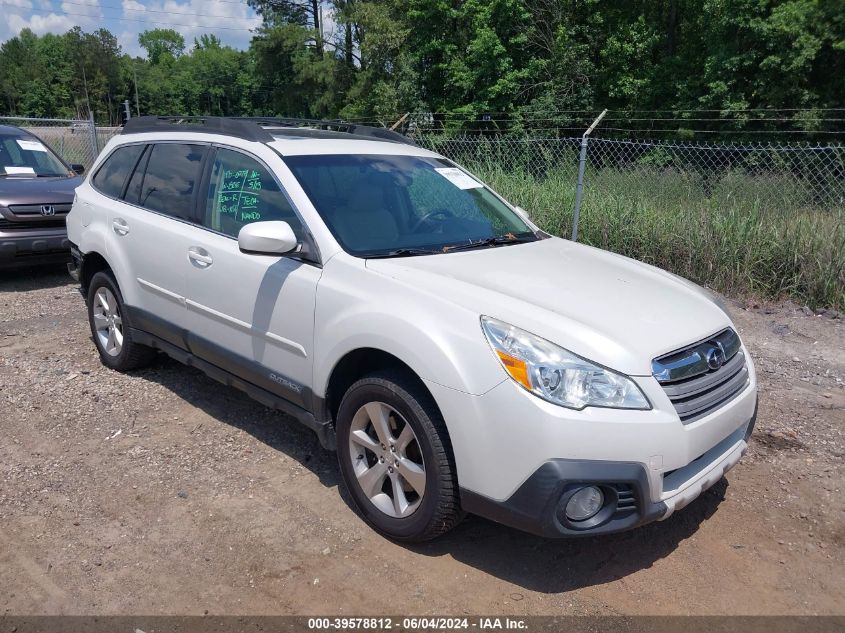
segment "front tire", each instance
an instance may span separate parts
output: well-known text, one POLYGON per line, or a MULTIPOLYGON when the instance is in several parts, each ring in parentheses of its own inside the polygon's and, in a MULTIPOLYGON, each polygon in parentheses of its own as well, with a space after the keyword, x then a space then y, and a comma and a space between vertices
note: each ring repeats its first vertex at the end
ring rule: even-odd
POLYGON ((432 398, 418 382, 401 372, 381 372, 363 378, 352 385, 341 400, 336 426, 339 465, 345 483, 364 519, 385 536, 401 541, 418 542, 433 539, 456 525, 462 517, 454 459, 444 421, 432 398))
POLYGON ((87 300, 89 322, 93 338, 103 364, 112 369, 122 372, 140 368, 150 364, 156 356, 156 350, 133 341, 126 320, 126 311, 118 285, 109 272, 102 271, 96 273, 89 284, 87 300))

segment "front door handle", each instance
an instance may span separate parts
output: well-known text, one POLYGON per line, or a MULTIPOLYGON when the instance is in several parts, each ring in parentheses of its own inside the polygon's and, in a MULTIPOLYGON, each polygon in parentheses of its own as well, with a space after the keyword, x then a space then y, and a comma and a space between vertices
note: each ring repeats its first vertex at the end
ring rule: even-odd
POLYGON ((129 227, 125 220, 121 218, 114 218, 112 226, 113 230, 116 234, 120 236, 126 236, 129 232, 129 227))
POLYGON ((193 246, 188 249, 188 257, 194 265, 200 268, 208 268, 213 262, 213 258, 206 250, 200 247, 193 247, 193 246))

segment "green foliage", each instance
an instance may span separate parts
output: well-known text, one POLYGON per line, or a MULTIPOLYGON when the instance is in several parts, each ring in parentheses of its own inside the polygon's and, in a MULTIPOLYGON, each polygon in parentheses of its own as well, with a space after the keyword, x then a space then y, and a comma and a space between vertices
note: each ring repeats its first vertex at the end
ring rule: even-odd
POLYGON ((149 61, 152 65, 157 65, 163 63, 169 65, 184 52, 185 44, 183 36, 176 31, 171 29, 157 29, 146 31, 140 34, 138 40, 140 46, 146 50, 149 61))
MULTIPOLYGON (((275 115, 370 120, 390 125, 406 112, 430 112, 428 123, 444 133, 432 143, 448 143, 448 133, 467 126, 518 135, 534 128, 545 137, 570 136, 587 125, 579 110, 665 111, 690 121, 664 123, 679 140, 706 126, 694 111, 713 110, 740 132, 771 109, 789 113, 796 128, 822 130, 827 109, 845 107, 845 2, 835 0, 439 0, 247 0, 264 20, 246 51, 225 47, 213 33, 199 36, 188 50, 181 35, 172 29, 153 29, 138 36, 147 57, 134 58, 122 52, 114 36, 103 28, 89 34, 76 27, 62 35, 37 36, 28 29, 0 45, 0 110, 3 114, 84 118, 92 110, 100 124, 119 124, 125 98, 143 114, 226 115, 275 115), (326 30, 322 16, 329 10, 336 28, 326 30)), ((657 264, 721 289, 792 295, 812 303, 843 306, 845 278, 845 218, 841 207, 823 211, 802 207, 787 167, 771 177, 728 171, 714 181, 680 168, 674 156, 658 148, 637 159, 637 179, 611 168, 592 175, 584 202, 582 231, 585 241, 657 264), (760 203, 772 189, 782 192, 779 209, 760 203)), ((506 154, 482 138, 464 160, 516 202, 533 211, 547 229, 566 233, 574 192, 574 160, 564 167, 541 138, 520 154, 506 154)))
MULTIPOLYGON (((121 101, 134 98, 136 74, 141 113, 228 114, 271 114, 369 119, 390 123, 407 111, 434 113, 432 122, 447 130, 489 119, 482 127, 514 132, 530 128, 584 128, 585 121, 565 110, 662 110, 679 114, 709 108, 730 119, 738 132, 763 115, 750 109, 795 109, 794 124, 808 130, 822 129, 823 109, 841 107, 845 86, 845 4, 840 0, 658 0, 622 2, 579 0, 332 0, 328 5, 317 0, 247 0, 263 19, 247 51, 233 50, 211 34, 201 35, 188 50, 182 36, 174 29, 152 29, 138 36, 147 58, 129 58, 107 30, 85 33, 76 27, 63 35, 37 36, 26 30, 0 45, 0 108, 10 114, 56 116, 86 115, 89 104, 101 121, 119 122, 121 101), (322 18, 329 13, 335 28, 327 30, 322 18)), ((676 127, 678 136, 688 136, 701 122, 676 127)))
MULTIPOLYGON (((845 307, 845 208, 822 210, 801 207, 788 196, 789 183, 775 183, 737 173, 727 173, 705 193, 705 182, 689 175, 646 168, 634 176, 616 168, 599 171, 591 177, 581 214, 578 240, 664 268, 722 292, 776 297, 789 296, 815 307, 826 306, 845 307), (783 205, 766 205, 767 190, 774 187, 785 192, 783 205)), ((508 170, 484 162, 470 167, 506 198, 530 211, 535 222, 550 233, 569 235, 576 182, 571 171, 553 171, 538 179, 527 172, 508 170)))

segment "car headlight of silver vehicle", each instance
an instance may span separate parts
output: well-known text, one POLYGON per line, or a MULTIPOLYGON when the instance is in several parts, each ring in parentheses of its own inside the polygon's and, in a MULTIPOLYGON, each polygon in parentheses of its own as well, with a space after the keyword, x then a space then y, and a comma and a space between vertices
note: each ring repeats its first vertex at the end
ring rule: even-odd
POLYGON ((510 377, 528 391, 552 403, 569 408, 580 410, 588 406, 645 410, 651 408, 650 403, 634 381, 626 376, 595 364, 544 339, 509 324, 486 316, 481 316, 481 323, 484 334, 503 367, 510 377))

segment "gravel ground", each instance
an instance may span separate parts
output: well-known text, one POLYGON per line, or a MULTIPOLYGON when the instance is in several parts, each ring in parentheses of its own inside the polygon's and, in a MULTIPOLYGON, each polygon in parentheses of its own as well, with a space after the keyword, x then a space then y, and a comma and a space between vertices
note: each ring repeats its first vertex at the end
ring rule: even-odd
POLYGON ((792 304, 734 304, 735 320, 756 362, 760 381, 760 415, 748 456, 720 484, 670 519, 619 536, 548 542, 471 516, 444 539, 421 546, 399 546, 376 535, 356 516, 340 483, 334 454, 323 451, 312 433, 242 395, 164 357, 150 369, 123 375, 101 367, 87 328, 84 304, 74 284, 60 271, 35 269, 0 275, 0 612, 8 614, 444 614, 845 614, 845 497, 843 493, 843 455, 845 451, 845 324, 838 313, 818 315, 792 304))

